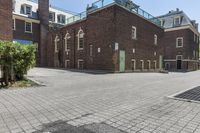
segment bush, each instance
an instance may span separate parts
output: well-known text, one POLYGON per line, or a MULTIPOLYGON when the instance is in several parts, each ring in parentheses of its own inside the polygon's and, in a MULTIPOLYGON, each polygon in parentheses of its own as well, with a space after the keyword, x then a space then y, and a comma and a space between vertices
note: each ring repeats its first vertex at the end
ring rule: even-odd
POLYGON ((4 72, 3 78, 7 86, 8 84, 8 80, 13 78, 11 77, 13 76, 16 80, 20 80, 23 79, 25 74, 27 74, 27 71, 31 68, 35 66, 35 49, 34 45, 23 45, 18 43, 14 43, 6 41, 0 41, 0 64, 3 68, 3 74, 4 72))

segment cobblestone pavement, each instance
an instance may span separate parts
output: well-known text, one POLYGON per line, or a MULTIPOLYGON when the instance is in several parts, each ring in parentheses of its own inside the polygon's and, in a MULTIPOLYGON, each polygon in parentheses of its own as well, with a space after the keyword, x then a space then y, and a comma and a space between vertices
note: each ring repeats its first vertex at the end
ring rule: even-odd
MULTIPOLYGON (((200 133, 200 104, 175 100, 166 97, 185 90, 200 85, 200 71, 185 73, 171 73, 167 74, 151 73, 136 73, 114 74, 91 74, 52 69, 36 68, 29 72, 29 77, 47 86, 43 87, 35 87, 24 89, 7 90, 5 89, 0 90, 0 133, 5 133, 32 132, 41 130, 42 125, 55 122, 60 120, 65 121, 70 125, 75 126, 81 126, 96 123, 103 123, 125 132, 152 133, 200 133)), ((99 129, 99 133, 104 132, 99 129)))

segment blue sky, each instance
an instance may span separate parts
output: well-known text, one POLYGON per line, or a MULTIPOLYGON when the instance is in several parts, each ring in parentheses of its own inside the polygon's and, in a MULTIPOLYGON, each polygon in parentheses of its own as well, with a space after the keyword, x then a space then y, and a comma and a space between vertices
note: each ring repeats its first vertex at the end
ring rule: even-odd
MULTIPOLYGON (((132 1, 139 5, 140 5, 140 7, 146 11, 154 16, 158 16, 164 14, 165 14, 170 10, 174 10, 177 8, 184 11, 191 19, 197 20, 198 23, 200 23, 200 0, 134 0, 132 1)), ((50 0, 50 3, 55 6, 71 11, 79 13, 80 12, 85 11, 87 4, 92 4, 90 3, 94 2, 98 0, 50 0)))

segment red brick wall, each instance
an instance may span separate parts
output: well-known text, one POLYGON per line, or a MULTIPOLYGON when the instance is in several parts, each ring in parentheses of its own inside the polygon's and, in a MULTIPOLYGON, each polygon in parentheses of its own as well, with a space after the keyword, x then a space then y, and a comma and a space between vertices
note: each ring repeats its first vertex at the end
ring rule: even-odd
MULTIPOLYGON (((179 30, 166 32, 165 33, 163 41, 163 43, 165 46, 165 51, 164 49, 165 56, 164 58, 168 60, 176 60, 176 55, 183 55, 183 60, 185 60, 182 64, 182 69, 185 70, 197 70, 198 68, 198 63, 194 60, 198 60, 198 54, 195 59, 194 56, 193 51, 195 51, 198 53, 199 53, 199 46, 197 42, 194 42, 194 34, 192 30, 188 29, 181 29, 183 30, 179 30), (183 37, 183 47, 179 48, 176 48, 176 38, 178 38, 179 37, 183 37), (186 61, 187 60, 189 61, 186 61)), ((176 70, 176 61, 171 62, 167 61, 164 63, 170 63, 170 69, 172 70, 176 70)))
MULTIPOLYGON (((126 70, 131 70, 131 59, 136 58, 137 61, 144 60, 146 69, 147 59, 152 61, 157 60, 157 69, 158 67, 159 55, 161 55, 160 47, 162 46, 161 41, 162 36, 164 31, 160 27, 156 26, 148 21, 129 12, 117 6, 112 6, 99 11, 88 15, 88 19, 65 27, 59 30, 53 32, 49 36, 49 40, 51 40, 48 47, 48 53, 49 65, 57 64, 58 60, 60 60, 59 67, 64 67, 64 61, 68 59, 70 60, 70 68, 77 68, 77 59, 83 59, 85 64, 85 69, 97 69, 113 71, 119 71, 118 56, 118 52, 114 51, 114 46, 115 42, 119 42, 119 50, 126 50, 126 70), (85 34, 84 39, 84 50, 82 51, 77 50, 77 33, 81 26, 85 34), (64 50, 64 37, 67 32, 67 30, 71 37, 70 40, 70 50, 68 56, 64 50), (138 37, 137 41, 131 40, 131 29, 132 25, 137 27, 138 37), (59 47, 60 51, 59 54, 54 52, 54 41, 56 34, 59 35, 59 47), (158 34, 158 46, 154 46, 154 34, 158 34), (94 55, 90 56, 90 45, 93 45, 93 54, 94 55), (136 48, 136 53, 134 56, 131 48, 136 48), (102 50, 99 54, 97 50, 99 48, 102 50), (154 52, 158 52, 156 56, 154 56, 154 52)), ((137 68, 140 69, 141 65, 137 65, 137 68)))
MULTIPOLYGON (((153 61, 156 60, 157 62, 157 69, 159 66, 159 56, 164 54, 163 53, 162 49, 163 45, 161 41, 163 37, 164 31, 163 29, 148 21, 141 17, 130 12, 127 12, 126 9, 121 8, 117 6, 116 7, 116 35, 116 40, 119 44, 119 49, 121 50, 125 50, 126 54, 126 70, 131 70, 131 60, 134 59, 136 60, 136 69, 141 69, 141 64, 140 60, 144 60, 144 69, 148 69, 148 65, 147 60, 150 60, 152 68, 153 68, 153 61), (137 30, 137 39, 135 40, 131 38, 132 26, 135 26, 137 30), (154 37, 155 33, 158 37, 158 43, 156 46, 154 43, 154 37), (133 48, 135 49, 135 53, 133 53, 133 48), (156 56, 155 57, 154 52, 156 52, 156 56)), ((118 62, 117 66, 118 68, 119 64, 118 62)))
POLYGON ((13 24, 12 19, 12 0, 0 0, 0 39, 3 40, 10 40, 11 42, 13 34, 12 33, 12 22, 13 24))

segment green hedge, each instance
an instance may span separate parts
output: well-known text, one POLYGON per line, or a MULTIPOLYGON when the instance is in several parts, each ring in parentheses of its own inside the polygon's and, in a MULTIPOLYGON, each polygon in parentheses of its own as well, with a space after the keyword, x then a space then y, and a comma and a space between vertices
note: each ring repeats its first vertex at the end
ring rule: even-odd
POLYGON ((0 65, 1 65, 3 69, 2 69, 4 74, 3 79, 4 79, 6 84, 8 84, 8 80, 12 78, 14 75, 14 79, 19 80, 23 79, 25 74, 27 74, 27 71, 31 68, 35 66, 35 49, 36 49, 34 45, 22 45, 22 44, 5 41, 0 41, 0 65))

